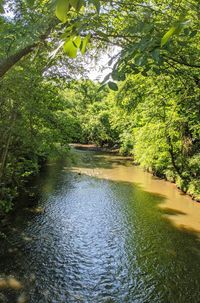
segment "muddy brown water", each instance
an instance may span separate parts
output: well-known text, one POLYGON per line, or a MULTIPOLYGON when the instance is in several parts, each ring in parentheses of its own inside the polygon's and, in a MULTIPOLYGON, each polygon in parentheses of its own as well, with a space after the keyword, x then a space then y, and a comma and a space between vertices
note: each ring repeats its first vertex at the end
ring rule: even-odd
POLYGON ((35 194, 34 203, 31 198, 23 199, 21 208, 10 218, 10 222, 1 230, 0 241, 0 302, 60 303, 141 303, 146 302, 181 303, 188 302, 196 303, 200 302, 200 205, 178 191, 173 184, 155 178, 138 167, 134 167, 130 161, 118 156, 90 151, 80 151, 74 150, 67 159, 51 162, 36 180, 33 189, 35 194))

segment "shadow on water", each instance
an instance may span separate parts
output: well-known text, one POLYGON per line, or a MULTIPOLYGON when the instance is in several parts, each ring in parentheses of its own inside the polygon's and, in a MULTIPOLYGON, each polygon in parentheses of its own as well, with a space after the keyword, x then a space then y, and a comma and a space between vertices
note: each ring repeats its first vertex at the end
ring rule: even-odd
POLYGON ((164 214, 167 215, 185 215, 185 213, 181 211, 175 210, 170 208, 167 208, 159 210, 164 214))
POLYGON ((84 168, 91 167, 97 167, 101 168, 110 169, 117 165, 130 166, 131 163, 133 163, 133 160, 129 159, 127 161, 127 157, 120 156, 106 153, 102 152, 93 152, 74 150, 70 159, 71 164, 73 164, 78 167, 86 167, 84 168), (80 157, 81 154, 81 159, 80 157))
POLYGON ((88 303, 138 303, 142 302, 177 303, 199 302, 200 282, 200 247, 199 234, 194 232, 178 228, 177 229, 165 215, 186 215, 182 212, 171 209, 160 209, 160 204, 164 203, 166 196, 159 194, 149 193, 137 185, 130 182, 115 181, 82 173, 72 171, 69 166, 74 166, 87 168, 89 166, 110 169, 118 165, 127 166, 123 159, 119 160, 95 153, 75 152, 68 160, 48 165, 35 182, 34 186, 36 194, 35 204, 27 208, 26 201, 22 201, 23 209, 19 209, 15 214, 11 215, 9 223, 1 229, 0 262, 0 302, 61 303, 73 303, 77 302, 88 303))

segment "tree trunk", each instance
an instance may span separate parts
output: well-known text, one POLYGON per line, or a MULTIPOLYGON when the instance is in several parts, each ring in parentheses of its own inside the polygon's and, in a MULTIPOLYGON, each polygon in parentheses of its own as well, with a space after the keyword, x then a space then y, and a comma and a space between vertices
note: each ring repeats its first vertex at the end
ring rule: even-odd
POLYGON ((19 61, 20 61, 20 59, 32 52, 34 49, 38 44, 39 43, 36 43, 32 44, 19 51, 15 54, 10 56, 6 59, 4 61, 0 62, 0 78, 4 76, 7 71, 19 61))
POLYGON ((171 141, 171 139, 169 135, 167 135, 166 138, 167 142, 169 146, 169 152, 171 157, 171 161, 174 168, 178 175, 182 178, 182 171, 176 163, 176 158, 174 152, 173 145, 171 141))
POLYGON ((4 60, 0 61, 0 78, 2 78, 11 67, 12 67, 24 57, 30 53, 38 46, 40 42, 44 41, 49 35, 51 31, 51 29, 56 25, 55 20, 51 21, 46 31, 38 37, 38 41, 31 44, 18 51, 18 52, 12 55, 11 55, 4 60))
POLYGON ((11 120, 11 125, 8 132, 6 143, 5 147, 2 153, 2 156, 0 166, 0 184, 4 175, 7 159, 9 149, 12 138, 12 134, 13 126, 14 126, 17 114, 14 108, 12 115, 11 116, 10 122, 11 120))

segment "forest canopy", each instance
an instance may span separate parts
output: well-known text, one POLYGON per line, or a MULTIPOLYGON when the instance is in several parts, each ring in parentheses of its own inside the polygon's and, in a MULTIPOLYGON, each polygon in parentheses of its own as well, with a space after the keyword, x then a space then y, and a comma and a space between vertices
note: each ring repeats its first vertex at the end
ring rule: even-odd
POLYGON ((0 88, 1 92, 0 123, 0 208, 6 212, 11 208, 13 200, 24 187, 30 176, 36 174, 47 158, 67 150, 68 144, 73 142, 86 143, 91 142, 101 146, 118 146, 122 154, 132 154, 135 162, 159 176, 174 182, 184 191, 200 200, 200 78, 200 29, 199 25, 200 13, 200 3, 196 1, 146 1, 116 0, 110 1, 88 0, 12 0, 4 1, 0 0, 0 88), (86 61, 95 59, 98 64, 99 55, 109 52, 109 62, 110 70, 101 84, 88 79, 86 61))

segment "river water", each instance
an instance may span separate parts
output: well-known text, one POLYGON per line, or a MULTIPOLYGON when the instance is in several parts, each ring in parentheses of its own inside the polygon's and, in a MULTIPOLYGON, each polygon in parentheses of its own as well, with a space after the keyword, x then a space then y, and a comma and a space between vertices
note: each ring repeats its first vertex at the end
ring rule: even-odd
POLYGON ((200 205, 189 198, 181 195, 173 185, 165 181, 157 180, 137 167, 133 167, 130 161, 118 156, 88 151, 73 151, 67 159, 51 162, 33 184, 34 197, 21 201, 22 206, 9 220, 2 230, 0 236, 0 302, 37 303, 142 303, 146 302, 181 303, 200 303, 200 205))

